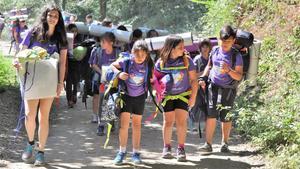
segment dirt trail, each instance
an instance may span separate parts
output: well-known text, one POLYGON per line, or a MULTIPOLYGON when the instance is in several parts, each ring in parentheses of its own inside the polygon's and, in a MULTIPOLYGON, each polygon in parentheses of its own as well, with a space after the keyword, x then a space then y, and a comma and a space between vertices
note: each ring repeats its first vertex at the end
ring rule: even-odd
MULTIPOLYGON (((170 160, 164 160, 160 158, 162 147, 162 136, 161 132, 162 124, 162 116, 160 115, 150 124, 143 123, 142 132, 142 158, 145 163, 141 166, 132 166, 130 163, 130 155, 127 158, 128 163, 120 167, 114 166, 112 161, 118 149, 118 137, 117 133, 112 133, 108 149, 103 148, 105 137, 96 136, 95 132, 97 125, 90 123, 91 107, 90 98, 87 111, 82 103, 77 103, 76 107, 72 109, 67 108, 65 99, 62 98, 61 106, 57 112, 57 118, 51 128, 46 151, 46 160, 48 165, 42 168, 56 169, 83 168, 89 169, 96 168, 136 168, 183 169, 187 168, 210 169, 238 169, 265 168, 263 158, 255 152, 255 149, 246 144, 242 143, 241 139, 238 135, 233 134, 230 148, 234 151, 230 154, 220 153, 219 151, 221 139, 219 126, 215 137, 214 152, 208 156, 201 156, 197 149, 204 142, 204 138, 200 140, 197 133, 188 133, 186 147, 188 162, 183 163, 178 162, 174 159, 170 160)), ((2 161, 2 167, 6 168, 21 169, 32 168, 32 165, 22 163, 17 157, 16 160, 2 161)), ((144 119, 150 115, 150 111, 153 110, 153 106, 146 105, 144 119)), ((173 140, 173 147, 176 146, 176 135, 174 129, 173 140)), ((128 150, 131 150, 131 139, 129 138, 128 150)))

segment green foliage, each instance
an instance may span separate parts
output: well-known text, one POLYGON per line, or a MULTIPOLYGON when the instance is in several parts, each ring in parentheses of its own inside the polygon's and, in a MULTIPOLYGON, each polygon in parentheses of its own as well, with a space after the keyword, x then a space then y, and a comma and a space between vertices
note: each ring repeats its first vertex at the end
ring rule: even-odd
POLYGON ((206 8, 201 4, 194 3, 188 0, 167 0, 163 1, 155 0, 150 1, 148 0, 138 0, 140 1, 133 0, 129 0, 125 2, 121 0, 111 0, 108 6, 108 16, 114 21, 127 24, 131 24, 135 27, 145 26, 151 28, 158 28, 170 30, 172 32, 179 32, 192 31, 197 29, 197 23, 198 19, 202 17, 204 12, 206 11, 206 8))
POLYGON ((16 84, 15 72, 12 66, 12 60, 3 56, 0 50, 0 88, 5 88, 9 86, 12 86, 16 84))
POLYGON ((201 28, 201 33, 202 35, 211 36, 218 36, 218 33, 221 28, 226 24, 230 24, 236 26, 238 25, 235 21, 236 16, 239 15, 238 0, 227 1, 221 0, 212 0, 208 1, 198 0, 194 0, 192 1, 197 2, 201 4, 205 4, 208 8, 208 12, 201 18, 199 18, 198 24, 199 24, 198 28, 201 28))

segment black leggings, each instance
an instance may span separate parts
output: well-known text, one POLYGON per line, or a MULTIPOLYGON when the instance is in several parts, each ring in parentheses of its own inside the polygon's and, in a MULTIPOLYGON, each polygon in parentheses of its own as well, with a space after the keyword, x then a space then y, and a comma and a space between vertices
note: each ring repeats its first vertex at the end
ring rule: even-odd
POLYGON ((67 100, 70 101, 75 101, 73 100, 77 98, 77 86, 79 82, 80 78, 80 65, 78 61, 76 61, 68 60, 68 68, 67 72, 66 87, 66 92, 67 100))

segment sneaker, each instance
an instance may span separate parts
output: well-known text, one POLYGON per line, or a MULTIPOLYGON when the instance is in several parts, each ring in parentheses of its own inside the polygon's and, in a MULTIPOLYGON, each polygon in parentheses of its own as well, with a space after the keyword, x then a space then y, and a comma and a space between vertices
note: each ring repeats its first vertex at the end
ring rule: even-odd
POLYGON ((98 136, 104 136, 105 135, 104 130, 105 129, 104 126, 98 126, 97 133, 98 136))
POLYGON ((173 158, 171 150, 171 147, 164 147, 163 149, 162 158, 167 159, 172 159, 173 158))
POLYGON ((224 143, 226 142, 222 143, 221 149, 219 150, 223 153, 227 153, 230 152, 230 151, 228 147, 228 143, 224 143))
POLYGON ((33 162, 33 157, 34 145, 27 144, 27 145, 22 155, 22 160, 27 163, 29 163, 33 162))
POLYGON ((95 113, 94 115, 93 113, 91 123, 98 123, 98 117, 95 113))
POLYGON ((184 148, 178 148, 177 151, 177 161, 180 162, 185 162, 186 160, 186 154, 184 148))
POLYGON ((35 157, 35 161, 34 166, 41 166, 45 165, 44 153, 42 153, 38 152, 35 157))
POLYGON ((199 151, 202 152, 209 153, 213 151, 212 146, 208 143, 206 142, 204 145, 199 148, 199 151))
POLYGON ((136 164, 141 164, 142 163, 140 155, 140 153, 133 153, 132 158, 133 163, 136 164))
POLYGON ((117 155, 114 160, 114 164, 117 165, 121 165, 123 162, 124 159, 125 161, 126 155, 128 153, 124 152, 126 153, 122 152, 118 152, 117 155))

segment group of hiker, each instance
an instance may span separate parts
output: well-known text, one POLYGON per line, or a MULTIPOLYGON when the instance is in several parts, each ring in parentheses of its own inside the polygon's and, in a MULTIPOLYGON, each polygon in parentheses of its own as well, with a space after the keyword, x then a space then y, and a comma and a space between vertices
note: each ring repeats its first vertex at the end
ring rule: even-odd
MULTIPOLYGON (((30 29, 24 38, 16 41, 22 45, 21 50, 38 46, 46 49, 49 54, 59 53, 59 77, 57 85, 57 98, 65 87, 68 106, 71 111, 77 101, 77 91, 83 79, 83 101, 89 95, 93 97, 93 112, 91 122, 98 124, 97 133, 101 137, 108 131, 106 123, 112 124, 112 131, 118 130, 119 136, 119 149, 113 162, 117 165, 122 164, 128 152, 126 148, 130 123, 132 120, 132 162, 136 164, 142 163, 141 154, 141 124, 147 98, 151 96, 156 106, 163 114, 163 124, 162 131, 163 135, 162 158, 169 159, 174 158, 171 142, 174 124, 176 123, 177 143, 175 156, 179 162, 187 161, 185 145, 189 120, 193 129, 195 124, 201 117, 205 117, 205 144, 200 147, 199 151, 206 152, 212 152, 213 138, 218 118, 222 125, 222 140, 220 152, 229 152, 229 139, 232 123, 232 119, 227 114, 232 109, 237 90, 237 84, 243 77, 243 60, 239 50, 235 48, 236 30, 229 25, 224 26, 219 32, 219 46, 213 47, 209 39, 202 40, 199 46, 199 55, 192 58, 186 50, 183 38, 176 35, 169 35, 164 42, 163 48, 158 51, 150 51, 146 42, 142 37, 142 31, 138 29, 133 31, 132 40, 129 44, 116 40, 114 33, 106 32, 101 38, 97 37, 92 45, 88 35, 83 36, 78 33, 78 29, 74 23, 76 17, 66 26, 60 9, 54 6, 50 6, 44 11, 37 25, 30 29), (81 61, 76 60, 74 54, 68 51, 67 32, 74 34, 73 48, 82 45, 90 45, 86 55, 81 61), (105 119, 107 109, 113 109, 118 117, 119 125, 115 124, 116 119, 105 119), (115 106, 107 108, 108 99, 112 99, 115 106), (113 89, 111 82, 118 80, 118 86, 113 89), (109 70, 113 78, 107 79, 109 70)), ((29 100, 24 100, 26 118, 25 123, 28 139, 26 147, 21 158, 26 162, 32 162, 36 165, 45 165, 44 152, 49 130, 49 113, 54 97, 29 100), (36 120, 37 108, 39 113, 38 150, 35 154, 35 142, 34 135, 36 127, 36 120)), ((160 35, 154 30, 148 32, 147 37, 155 37, 160 35)), ((86 15, 87 24, 95 24, 92 19, 92 15, 86 15)), ((112 27, 112 21, 104 20, 102 26, 112 27)), ((20 64, 16 58, 13 65, 19 70, 20 64)), ((118 29, 126 31, 126 26, 120 25, 118 29)))

